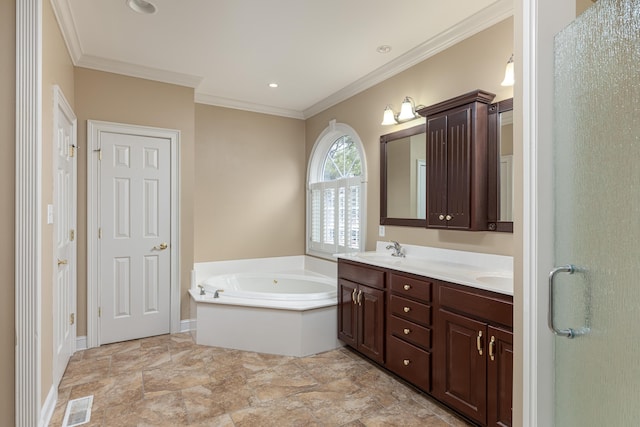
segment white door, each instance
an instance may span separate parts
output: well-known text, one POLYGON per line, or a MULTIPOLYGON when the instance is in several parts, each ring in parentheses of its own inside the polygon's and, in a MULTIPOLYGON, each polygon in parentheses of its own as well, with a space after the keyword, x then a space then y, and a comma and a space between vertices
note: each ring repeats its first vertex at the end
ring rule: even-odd
POLYGON ((171 253, 169 249, 171 232, 171 140, 167 138, 112 132, 102 132, 100 137, 99 188, 99 212, 100 236, 99 240, 100 344, 170 333, 171 253))
POLYGON ((54 248, 54 280, 53 305, 54 331, 54 381, 57 385, 61 379, 71 356, 75 351, 76 328, 75 323, 76 297, 76 227, 77 193, 76 176, 77 168, 76 117, 57 85, 54 90, 54 154, 53 159, 54 181, 54 200, 53 218, 54 248))
POLYGON ((639 391, 640 387, 640 331, 640 288, 638 280, 640 249, 640 64, 640 2, 636 0, 600 0, 555 37, 554 111, 555 209, 555 262, 558 267, 549 280, 552 293, 550 324, 555 333, 555 426, 634 426, 640 423, 639 391))

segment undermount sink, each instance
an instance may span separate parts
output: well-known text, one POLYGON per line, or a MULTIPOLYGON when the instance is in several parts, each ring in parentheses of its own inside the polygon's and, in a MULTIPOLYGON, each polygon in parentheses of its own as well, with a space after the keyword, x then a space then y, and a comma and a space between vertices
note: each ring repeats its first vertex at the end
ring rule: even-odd
POLYGON ((508 288, 513 288, 513 278, 511 277, 496 275, 484 275, 476 277, 477 281, 488 285, 501 287, 508 288))

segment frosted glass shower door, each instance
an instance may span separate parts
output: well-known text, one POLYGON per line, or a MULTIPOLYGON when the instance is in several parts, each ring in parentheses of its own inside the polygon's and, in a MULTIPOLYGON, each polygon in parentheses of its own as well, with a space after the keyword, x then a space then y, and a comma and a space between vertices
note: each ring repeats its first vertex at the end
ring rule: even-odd
POLYGON ((625 426, 640 425, 640 0, 600 0, 555 37, 554 154, 555 250, 555 266, 575 265, 575 272, 561 271, 555 276, 552 324, 561 331, 573 330, 578 336, 571 338, 560 336, 555 337, 555 426, 625 426))

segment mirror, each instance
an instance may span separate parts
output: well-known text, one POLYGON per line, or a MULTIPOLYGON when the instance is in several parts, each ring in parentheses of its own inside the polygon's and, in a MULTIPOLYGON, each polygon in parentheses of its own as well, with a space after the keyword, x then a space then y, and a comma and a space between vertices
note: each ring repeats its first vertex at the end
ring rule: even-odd
POLYGON ((489 230, 496 231, 513 232, 513 106, 513 98, 490 105, 489 110, 489 119, 488 128, 489 132, 488 147, 489 156, 488 161, 489 174, 488 215, 489 222, 488 226, 489 230))
POLYGON ((380 175, 381 179, 380 202, 380 225, 397 225, 426 227, 426 128, 423 124, 417 126, 388 134, 380 137, 380 175))

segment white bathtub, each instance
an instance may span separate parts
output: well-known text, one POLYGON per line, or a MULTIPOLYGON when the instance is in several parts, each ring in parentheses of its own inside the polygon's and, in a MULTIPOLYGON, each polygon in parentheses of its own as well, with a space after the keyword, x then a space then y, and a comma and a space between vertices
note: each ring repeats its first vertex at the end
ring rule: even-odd
POLYGON ((216 268, 215 263, 207 263, 195 274, 196 280, 189 292, 191 296, 191 316, 196 328, 191 329, 197 344, 300 357, 335 349, 343 345, 337 338, 337 282, 335 278, 304 269, 304 265, 294 264, 288 266, 290 256, 266 264, 286 267, 280 271, 267 271, 264 260, 258 260, 253 267, 250 260, 239 260, 240 273, 229 273, 229 260, 220 263, 223 268, 216 268), (201 295, 199 285, 203 285, 206 294, 201 295), (216 299, 214 291, 222 289, 216 299), (218 271, 224 274, 214 274, 218 271))
POLYGON ((243 298, 282 301, 298 301, 302 302, 328 300, 336 299, 337 292, 336 281, 328 277, 305 274, 259 273, 235 273, 210 277, 202 283, 207 293, 213 295, 217 289, 219 297, 243 298))

